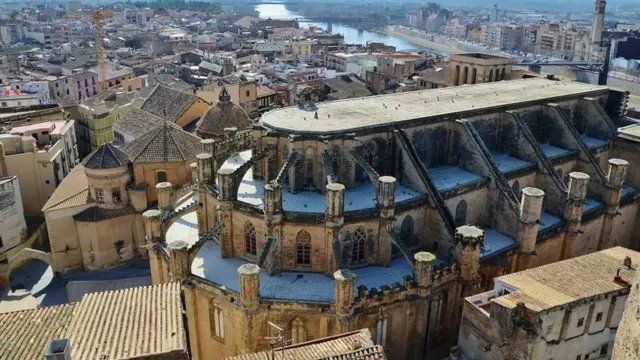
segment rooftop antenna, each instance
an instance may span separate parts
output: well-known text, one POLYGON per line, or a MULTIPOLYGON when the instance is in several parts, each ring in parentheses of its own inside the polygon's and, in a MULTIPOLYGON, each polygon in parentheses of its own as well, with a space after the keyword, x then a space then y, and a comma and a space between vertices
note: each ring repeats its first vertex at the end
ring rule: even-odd
POLYGON ((278 358, 284 360, 284 350, 285 346, 291 344, 292 340, 290 339, 286 339, 283 334, 285 330, 273 323, 268 320, 268 324, 274 331, 276 336, 270 337, 266 337, 267 340, 269 340, 270 349, 270 360, 276 360, 276 356, 275 347, 278 346, 281 348, 281 356, 278 358))

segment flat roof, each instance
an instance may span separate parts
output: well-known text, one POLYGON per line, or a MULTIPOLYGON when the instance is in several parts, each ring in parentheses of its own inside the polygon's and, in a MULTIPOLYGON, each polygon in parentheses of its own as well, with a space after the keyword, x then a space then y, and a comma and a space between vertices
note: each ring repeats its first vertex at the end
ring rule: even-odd
POLYGON ((409 121, 454 114, 458 117, 466 112, 495 109, 528 103, 560 101, 567 97, 584 96, 593 96, 608 91, 608 87, 582 83, 554 81, 540 78, 505 81, 489 83, 383 95, 324 102, 316 104, 314 110, 308 110, 293 106, 269 111, 262 116, 261 123, 267 128, 294 134, 322 135, 337 134, 398 125, 409 121), (313 118, 317 110, 318 119, 313 118))
POLYGON ((615 280, 618 270, 620 279, 630 284, 634 277, 640 260, 640 253, 623 247, 615 247, 593 253, 519 272, 498 277, 495 281, 517 289, 510 294, 495 298, 491 301, 505 307, 514 308, 519 301, 523 302, 526 307, 534 311, 542 311, 584 299, 625 289, 627 287, 622 283, 615 280), (631 267, 629 268, 623 265, 625 257, 631 257, 631 267))

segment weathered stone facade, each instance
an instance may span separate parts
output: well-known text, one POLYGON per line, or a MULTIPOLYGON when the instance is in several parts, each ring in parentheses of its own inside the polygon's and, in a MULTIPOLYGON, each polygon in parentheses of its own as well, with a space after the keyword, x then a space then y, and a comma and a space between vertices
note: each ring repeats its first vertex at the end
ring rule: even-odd
POLYGON ((192 214, 177 211, 161 218, 158 210, 144 213, 154 283, 183 280, 191 349, 195 360, 214 353, 222 357, 268 349, 269 321, 285 329, 288 339, 307 340, 366 327, 394 358, 417 359, 456 338, 465 297, 492 288, 494 277, 619 245, 636 248, 637 190, 623 180, 635 165, 613 157, 620 95, 608 88, 534 80, 449 89, 450 94, 433 91, 378 97, 376 104, 384 110, 371 110, 369 118, 360 116, 365 98, 319 106, 317 112, 289 108, 266 113, 246 146, 216 147, 205 140, 195 168, 200 202, 192 214), (502 99, 517 90, 523 97, 493 108, 491 97, 502 99), (346 114, 355 117, 350 124, 332 119, 346 114), (200 236, 177 236, 195 226, 200 236), (388 111, 393 114, 387 122, 378 121, 388 111), (310 122, 306 131, 298 122, 310 122), (434 116, 431 106, 441 108, 434 116), (426 97, 423 103, 412 98, 426 97))

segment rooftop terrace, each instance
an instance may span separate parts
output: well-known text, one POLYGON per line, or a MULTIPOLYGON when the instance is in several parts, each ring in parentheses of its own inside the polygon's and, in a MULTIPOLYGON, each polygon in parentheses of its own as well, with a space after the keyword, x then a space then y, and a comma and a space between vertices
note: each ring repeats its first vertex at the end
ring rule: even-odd
POLYGON ((562 82, 536 78, 529 79, 498 82, 383 95, 327 102, 317 104, 318 119, 314 119, 314 112, 294 107, 282 108, 265 113, 262 117, 262 123, 265 127, 289 133, 317 135, 336 134, 374 128, 399 125, 412 120, 452 115, 456 118, 462 117, 468 112, 496 109, 501 112, 506 108, 539 102, 558 102, 565 98, 594 96, 608 92, 606 87, 575 82, 562 82))

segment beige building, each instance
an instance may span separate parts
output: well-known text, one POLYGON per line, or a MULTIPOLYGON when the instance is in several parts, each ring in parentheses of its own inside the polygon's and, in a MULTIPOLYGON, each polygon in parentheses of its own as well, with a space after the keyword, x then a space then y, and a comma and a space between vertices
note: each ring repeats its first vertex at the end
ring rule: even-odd
POLYGON ((258 86, 256 81, 248 79, 243 76, 230 75, 225 77, 221 80, 210 84, 204 85, 201 90, 197 90, 197 95, 201 97, 211 104, 215 104, 224 88, 230 95, 232 102, 236 105, 241 106, 251 118, 257 117, 258 111, 257 90, 258 86))
POLYGON ((386 95, 317 104, 313 112, 295 106, 266 112, 248 140, 241 132, 224 143, 202 142, 202 153, 197 156, 198 204, 187 211, 167 211, 173 200, 159 197, 159 210, 148 210, 143 214, 153 282, 182 281, 192 358, 205 359, 210 353, 224 357, 268 350, 269 321, 284 329, 284 336, 295 343, 336 335, 352 329, 368 328, 377 344, 382 345, 390 358, 417 359, 453 343, 458 334, 464 298, 493 288, 496 277, 619 246, 636 247, 638 205, 635 175, 625 182, 626 173, 636 173, 636 159, 622 160, 614 122, 624 115, 625 93, 594 85, 531 79, 386 95))
MULTIPOLYGON (((105 144, 84 159, 83 164, 72 171, 43 207, 51 246, 51 257, 50 264, 56 272, 65 272, 75 269, 96 270, 116 266, 140 256, 146 256, 144 235, 140 213, 157 199, 156 187, 169 181, 177 185, 189 184, 191 180, 191 171, 189 166, 194 160, 199 147, 199 139, 168 122, 164 121, 119 149, 110 144, 105 144)), ((165 186, 164 191, 179 191, 165 186)))
POLYGON ((466 298, 464 307, 458 344, 464 359, 509 359, 536 360, 559 359, 610 359, 613 345, 640 257, 640 253, 620 247, 610 249, 495 278, 493 290, 466 298))
POLYGON ((0 134, 0 176, 9 176, 16 175, 20 183, 22 198, 25 214, 30 215, 39 215, 43 206, 63 179, 76 164, 78 155, 74 125, 74 119, 64 121, 48 121, 11 128, 8 134, 0 134))
POLYGON ((477 84, 505 80, 509 79, 514 59, 502 56, 479 53, 463 53, 461 54, 450 54, 448 64, 449 79, 451 86, 457 86, 467 84, 477 84))

